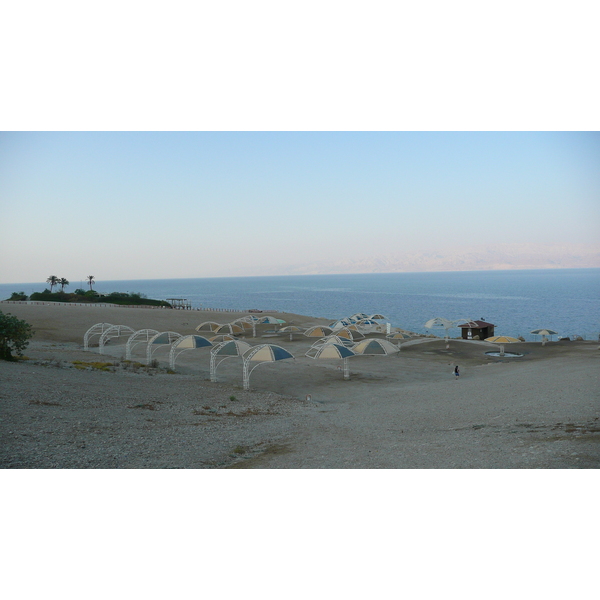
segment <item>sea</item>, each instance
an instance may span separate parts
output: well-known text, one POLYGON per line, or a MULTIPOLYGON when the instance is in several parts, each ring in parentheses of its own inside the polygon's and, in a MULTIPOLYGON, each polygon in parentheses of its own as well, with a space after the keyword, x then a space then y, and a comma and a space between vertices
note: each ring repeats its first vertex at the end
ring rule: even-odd
MULTIPOLYGON (((589 340, 598 340, 600 333, 600 269, 549 269, 535 270, 354 274, 137 280, 104 281, 99 277, 94 287, 99 293, 122 292, 137 292, 156 299, 185 298, 193 308, 214 308, 246 311, 250 309, 281 311, 336 320, 358 312, 383 314, 393 326, 420 333, 433 333, 424 326, 432 318, 483 320, 494 324, 497 335, 522 336, 531 342, 541 338, 530 333, 534 329, 544 328, 553 329, 562 337, 580 336, 589 340)), ((0 299, 7 299, 13 291, 23 291, 27 294, 45 289, 48 285, 41 282, 24 284, 0 284, 0 299)), ((87 287, 83 282, 72 282, 66 291, 87 287)), ((460 335, 458 328, 449 331, 451 338, 460 335)))

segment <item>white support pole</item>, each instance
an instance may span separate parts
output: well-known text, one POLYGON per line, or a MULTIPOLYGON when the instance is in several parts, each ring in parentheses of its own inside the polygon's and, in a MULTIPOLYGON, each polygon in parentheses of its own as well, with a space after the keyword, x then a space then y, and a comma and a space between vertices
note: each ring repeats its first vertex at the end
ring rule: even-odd
POLYGON ((211 352, 210 365, 210 378, 211 382, 215 382, 217 381, 216 374, 216 358, 215 354, 211 352))

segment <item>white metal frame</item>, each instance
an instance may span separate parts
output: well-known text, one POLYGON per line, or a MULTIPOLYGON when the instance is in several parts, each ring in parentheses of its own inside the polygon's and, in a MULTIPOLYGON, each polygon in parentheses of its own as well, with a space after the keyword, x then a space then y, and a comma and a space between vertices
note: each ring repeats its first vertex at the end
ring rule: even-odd
POLYGON ((170 331, 165 331, 159 333, 155 335, 149 340, 147 344, 146 357, 146 363, 148 366, 151 362, 152 354, 160 348, 166 346, 170 346, 174 342, 184 336, 176 332, 170 331), (159 337, 166 334, 167 336, 168 342, 161 342, 157 344, 155 342, 159 337), (154 344, 156 347, 152 348, 154 344))
POLYGON ((145 342, 147 343, 151 337, 160 332, 153 329, 143 329, 135 332, 128 340, 126 346, 126 360, 132 360, 133 348, 136 346, 145 342))
POLYGON ((171 346, 169 356, 169 360, 170 368, 174 370, 176 358, 182 353, 188 350, 200 350, 204 348, 211 348, 212 346, 208 339, 202 336, 194 335, 186 335, 188 336, 183 336, 174 342, 171 346), (206 340, 210 345, 197 348, 185 348, 179 349, 179 352, 177 352, 178 348, 184 340, 191 338, 197 338, 199 337, 206 340))
POLYGON ((118 338, 125 333, 129 333, 131 334, 136 333, 134 329, 128 326, 120 325, 114 325, 102 333, 99 343, 99 353, 102 354, 104 353, 104 346, 106 342, 110 339, 118 338))
MULTIPOLYGON (((289 351, 282 347, 271 344, 263 344, 253 347, 243 355, 243 386, 244 390, 250 390, 250 376, 254 369, 260 365, 264 364, 267 362, 278 362, 277 360, 269 361, 257 361, 255 365, 251 368, 249 366, 253 356, 265 347, 276 347, 289 353, 289 351)), ((292 355, 288 358, 294 358, 292 355)), ((279 360, 285 360, 284 358, 279 360)))
POLYGON ((84 336, 84 349, 86 352, 89 348, 89 344, 90 338, 96 335, 102 335, 105 331, 114 326, 109 323, 97 323, 87 330, 84 336))
POLYGON ((210 352, 211 355, 210 360, 210 376, 211 382, 217 382, 216 369, 225 360, 230 358, 243 357, 244 353, 254 346, 252 346, 246 342, 239 340, 229 341, 222 342, 212 348, 210 352), (219 355, 219 351, 227 344, 231 344, 234 343, 237 350, 237 354, 231 355, 219 355), (220 356, 219 360, 216 358, 220 356))

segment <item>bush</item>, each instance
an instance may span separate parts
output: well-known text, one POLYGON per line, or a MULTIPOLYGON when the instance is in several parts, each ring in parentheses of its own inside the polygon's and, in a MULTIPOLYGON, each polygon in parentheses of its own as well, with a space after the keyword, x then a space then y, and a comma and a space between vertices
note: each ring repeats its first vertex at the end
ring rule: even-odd
POLYGON ((28 341, 33 335, 32 326, 25 321, 20 320, 8 313, 6 315, 0 311, 0 359, 7 360, 14 360, 12 352, 16 352, 17 356, 22 356, 24 349, 28 346, 28 341))
POLYGON ((22 291, 18 292, 13 292, 9 300, 14 301, 26 301, 27 299, 27 295, 22 291))

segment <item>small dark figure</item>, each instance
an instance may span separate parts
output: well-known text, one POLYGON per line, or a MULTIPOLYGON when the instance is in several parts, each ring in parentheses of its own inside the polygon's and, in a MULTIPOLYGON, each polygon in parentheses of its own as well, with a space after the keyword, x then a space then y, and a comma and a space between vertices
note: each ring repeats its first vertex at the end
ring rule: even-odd
POLYGON ((455 379, 458 380, 460 373, 459 374, 459 369, 458 365, 456 365, 454 371, 455 379))

